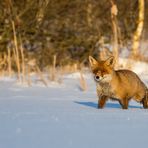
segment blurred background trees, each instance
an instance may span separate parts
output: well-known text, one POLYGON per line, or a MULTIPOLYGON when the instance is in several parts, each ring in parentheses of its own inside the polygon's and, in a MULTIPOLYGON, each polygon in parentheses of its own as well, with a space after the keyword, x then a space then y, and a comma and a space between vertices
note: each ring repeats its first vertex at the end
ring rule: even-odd
MULTIPOLYGON (((3 57, 4 53, 7 53, 9 47, 11 54, 14 47, 14 42, 13 29, 12 25, 14 21, 16 34, 18 45, 22 45, 24 51, 25 57, 30 59, 35 58, 41 68, 52 64, 53 55, 57 55, 57 65, 72 64, 70 63, 76 62, 80 63, 87 64, 88 55, 98 56, 103 41, 103 45, 109 45, 109 50, 112 50, 111 45, 113 37, 112 28, 111 11, 111 3, 107 0, 63 0, 0 0, 0 57, 3 57)), ((138 0, 116 0, 115 3, 118 8, 118 15, 116 16, 118 21, 118 34, 119 52, 123 47, 131 50, 132 38, 137 26, 138 12, 138 0)), ((144 28, 142 36, 143 41, 148 39, 148 9, 145 9, 145 15, 144 28)), ((145 0, 145 8, 148 8, 148 0, 145 0)))

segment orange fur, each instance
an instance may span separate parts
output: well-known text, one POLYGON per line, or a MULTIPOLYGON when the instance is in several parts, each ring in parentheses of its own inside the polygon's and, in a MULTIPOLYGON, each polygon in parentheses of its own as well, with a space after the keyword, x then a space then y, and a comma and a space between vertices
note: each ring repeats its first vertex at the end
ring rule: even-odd
POLYGON ((133 98, 135 100, 138 102, 142 103, 144 108, 148 108, 148 90, 144 83, 143 83, 137 75, 137 74, 129 70, 114 70, 114 64, 115 62, 114 57, 111 57, 104 61, 98 61, 94 59, 94 58, 90 56, 89 59, 91 69, 93 74, 97 85, 97 93, 99 98, 98 103, 98 108, 103 108, 105 104, 105 103, 108 99, 109 98, 119 101, 123 109, 127 109, 128 107, 129 100, 133 98))

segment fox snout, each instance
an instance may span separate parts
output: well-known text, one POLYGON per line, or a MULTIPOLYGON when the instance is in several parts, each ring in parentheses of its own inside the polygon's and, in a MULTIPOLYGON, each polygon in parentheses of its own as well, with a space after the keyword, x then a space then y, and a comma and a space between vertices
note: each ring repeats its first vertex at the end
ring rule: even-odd
POLYGON ((97 74, 94 74, 94 80, 97 82, 99 82, 103 80, 104 78, 105 77, 97 74))
POLYGON ((97 82, 98 81, 100 80, 100 76, 96 75, 95 74, 94 78, 97 82))
POLYGON ((95 81, 99 82, 101 79, 101 77, 97 75, 94 76, 95 81))
POLYGON ((94 80, 97 82, 110 82, 111 80, 111 75, 109 74, 107 74, 102 76, 96 75, 94 75, 94 80))

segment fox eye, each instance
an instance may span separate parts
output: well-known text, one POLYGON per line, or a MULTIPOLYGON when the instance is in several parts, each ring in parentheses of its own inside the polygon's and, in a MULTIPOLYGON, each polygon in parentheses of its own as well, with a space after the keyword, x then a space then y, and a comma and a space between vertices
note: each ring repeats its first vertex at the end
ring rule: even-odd
POLYGON ((96 82, 97 80, 98 82, 100 78, 97 74, 95 77, 96 82))

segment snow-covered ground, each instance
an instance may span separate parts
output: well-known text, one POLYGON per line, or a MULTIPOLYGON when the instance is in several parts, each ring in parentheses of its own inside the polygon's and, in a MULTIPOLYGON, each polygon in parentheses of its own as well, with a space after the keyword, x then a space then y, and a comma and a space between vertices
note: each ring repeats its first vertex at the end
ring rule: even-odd
MULTIPOLYGON (((141 148, 147 148, 148 138, 148 110, 144 110, 141 105, 133 101, 130 102, 129 110, 122 110, 119 104, 116 102, 109 101, 104 109, 97 109, 97 98, 95 85, 91 76, 87 73, 86 78, 88 89, 86 92, 81 91, 79 84, 79 74, 72 74, 70 75, 65 75, 62 84, 54 83, 49 83, 48 88, 38 84, 35 84, 31 87, 22 86, 12 79, 1 79, 0 82, 0 148, 141 148)), ((139 74, 143 81, 148 85, 148 75, 143 73, 144 74, 139 74)))

